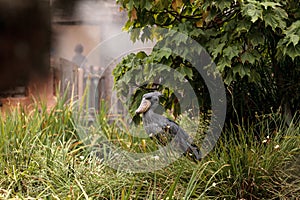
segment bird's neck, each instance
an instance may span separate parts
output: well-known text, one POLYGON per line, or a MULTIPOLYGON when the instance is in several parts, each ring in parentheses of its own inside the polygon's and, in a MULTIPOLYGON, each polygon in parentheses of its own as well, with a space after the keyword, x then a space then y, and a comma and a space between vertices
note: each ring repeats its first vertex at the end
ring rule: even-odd
POLYGON ((149 124, 155 122, 155 120, 160 119, 156 116, 159 114, 155 113, 154 113, 152 109, 148 110, 147 112, 143 113, 143 123, 145 124, 149 124))
POLYGON ((143 118, 149 119, 149 117, 150 119, 152 115, 153 117, 154 113, 152 110, 148 110, 147 112, 143 113, 143 118))

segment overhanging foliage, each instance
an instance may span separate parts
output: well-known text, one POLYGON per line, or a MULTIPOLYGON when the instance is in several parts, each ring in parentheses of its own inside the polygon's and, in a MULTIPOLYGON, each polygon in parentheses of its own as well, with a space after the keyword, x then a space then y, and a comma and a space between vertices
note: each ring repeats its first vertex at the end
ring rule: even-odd
MULTIPOLYGON (((299 87, 300 61, 300 9, 298 0, 283 1, 275 0, 266 1, 246 0, 233 1, 193 0, 170 0, 166 1, 158 0, 153 1, 149 0, 118 0, 119 4, 128 11, 128 20, 123 29, 129 31, 133 41, 140 40, 157 39, 158 42, 150 55, 143 55, 142 62, 140 58, 141 53, 131 55, 124 58, 113 73, 117 80, 125 75, 129 65, 135 65, 137 60, 142 66, 146 57, 147 62, 158 63, 180 71, 183 75, 194 86, 199 98, 206 102, 205 89, 201 76, 197 75, 190 64, 184 58, 194 54, 199 54, 199 49, 192 46, 188 51, 182 51, 180 57, 172 55, 172 49, 168 48, 171 43, 175 48, 188 41, 185 37, 175 37, 161 38, 161 34, 157 32, 155 27, 160 27, 186 34, 186 37, 191 37, 204 47, 212 57, 227 86, 229 96, 232 100, 229 111, 231 117, 238 115, 239 117, 254 116, 255 112, 269 112, 273 109, 277 109, 283 106, 288 114, 299 109, 300 95, 299 87)), ((157 67, 157 73, 163 73, 166 69, 157 67)))

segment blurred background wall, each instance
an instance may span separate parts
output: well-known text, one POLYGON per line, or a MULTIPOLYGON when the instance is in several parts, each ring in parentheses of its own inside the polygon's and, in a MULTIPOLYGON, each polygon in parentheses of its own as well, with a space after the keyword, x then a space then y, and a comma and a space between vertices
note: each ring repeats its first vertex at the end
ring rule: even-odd
POLYGON ((27 84, 31 76, 45 77, 49 69, 49 52, 51 40, 50 4, 48 0, 28 0, 24 1, 12 0, 1 0, 0 3, 0 92, 15 86, 20 86, 27 84))

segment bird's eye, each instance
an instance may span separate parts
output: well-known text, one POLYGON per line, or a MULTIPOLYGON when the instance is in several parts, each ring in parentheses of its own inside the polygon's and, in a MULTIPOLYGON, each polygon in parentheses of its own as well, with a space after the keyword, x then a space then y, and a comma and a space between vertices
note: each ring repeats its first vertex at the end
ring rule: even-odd
POLYGON ((152 98, 150 97, 144 97, 145 99, 150 100, 152 98))

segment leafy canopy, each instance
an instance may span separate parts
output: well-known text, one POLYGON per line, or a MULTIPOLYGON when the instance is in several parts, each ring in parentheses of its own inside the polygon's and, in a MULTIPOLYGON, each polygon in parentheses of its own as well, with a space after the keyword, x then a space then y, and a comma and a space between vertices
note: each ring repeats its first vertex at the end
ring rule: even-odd
MULTIPOLYGON (((181 51, 181 56, 172 56, 171 43, 175 48, 188 41, 187 37, 193 38, 207 50, 216 64, 218 70, 222 75, 232 100, 234 99, 232 114, 234 109, 241 115, 254 115, 255 111, 269 112, 272 107, 276 108, 286 104, 290 111, 299 109, 300 95, 299 89, 300 57, 300 6, 297 0, 282 1, 276 0, 266 0, 262 1, 250 0, 240 0, 236 1, 226 0, 222 1, 208 0, 120 0, 116 1, 128 12, 128 20, 123 29, 130 32, 132 41, 140 40, 144 41, 156 39, 158 41, 151 54, 147 55, 142 53, 128 55, 116 68, 114 74, 117 86, 138 78, 129 76, 127 81, 121 81, 129 70, 133 70, 135 65, 145 65, 145 63, 160 63, 173 69, 177 69, 192 85, 199 94, 198 98, 199 102, 207 102, 205 95, 207 91, 201 78, 186 59, 189 55, 199 54, 201 49, 192 46, 188 51, 181 51), (162 38, 156 27, 159 27, 184 33, 186 37, 176 37, 162 38)), ((157 67, 155 73, 165 73, 166 67, 157 67)), ((123 87, 116 87, 121 91, 123 87)))

